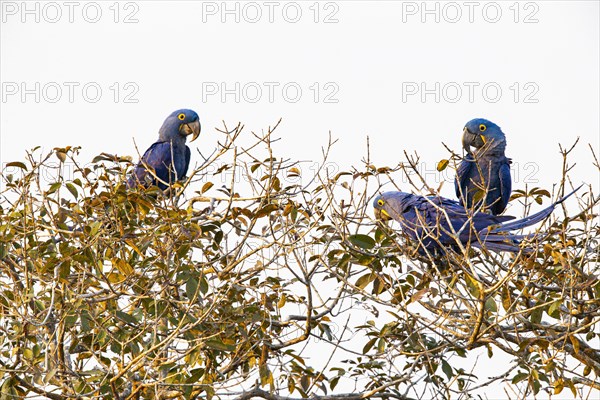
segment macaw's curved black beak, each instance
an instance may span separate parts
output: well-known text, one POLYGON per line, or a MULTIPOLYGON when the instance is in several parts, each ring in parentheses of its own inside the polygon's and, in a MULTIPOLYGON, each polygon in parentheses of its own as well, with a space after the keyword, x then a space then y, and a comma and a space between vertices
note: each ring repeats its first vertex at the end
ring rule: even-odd
POLYGON ((194 121, 186 124, 182 124, 179 131, 183 131, 183 134, 188 135, 192 135, 192 137, 190 141, 191 142, 197 139, 200 134, 201 130, 201 125, 199 120, 198 119, 194 121))
POLYGON ((463 148, 467 153, 472 154, 471 147, 480 148, 485 145, 485 137, 482 135, 470 132, 466 126, 463 131, 462 142, 463 148))
POLYGON ((374 211, 375 216, 377 220, 380 220, 386 222, 392 219, 390 215, 383 209, 381 209, 375 208, 374 211))

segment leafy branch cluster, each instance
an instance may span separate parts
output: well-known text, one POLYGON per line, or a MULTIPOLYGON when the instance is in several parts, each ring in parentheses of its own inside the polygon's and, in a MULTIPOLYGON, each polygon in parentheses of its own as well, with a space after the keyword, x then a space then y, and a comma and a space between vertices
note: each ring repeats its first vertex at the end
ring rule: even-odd
MULTIPOLYGON (((3 173, 0 212, 0 391, 4 398, 40 395, 53 399, 92 398, 182 398, 349 399, 372 398, 409 399, 472 397, 499 382, 506 382, 517 397, 524 398, 545 389, 559 394, 564 388, 583 398, 599 391, 600 359, 597 328, 600 321, 599 245, 600 227, 593 190, 578 197, 578 211, 572 215, 566 208, 541 226, 529 246, 537 250, 531 254, 503 255, 467 247, 440 255, 424 255, 398 231, 372 220, 370 203, 383 185, 394 185, 393 176, 405 173, 415 191, 436 193, 418 173, 418 157, 405 154, 406 161, 392 168, 375 166, 368 157, 363 166, 334 174, 323 166, 308 177, 299 162, 277 156, 274 129, 250 135, 250 145, 239 145, 245 127, 218 130, 221 139, 216 150, 185 178, 163 193, 155 188, 128 190, 124 184, 132 159, 103 153, 85 166, 78 161, 78 148, 58 148, 47 154, 32 149, 24 161, 9 163, 3 173), (490 359, 500 354, 509 361, 495 376, 487 378, 476 372, 477 360, 470 356, 483 348, 490 359), (44 169, 53 169, 55 180, 46 183, 44 169)), ((515 193, 511 202, 529 207, 551 194, 537 188, 515 193)), ((569 186, 569 150, 564 150, 563 176, 557 193, 569 186)), ((322 164, 326 166, 333 143, 331 139, 324 150, 322 164)), ((456 155, 439 164, 446 169, 456 155)))

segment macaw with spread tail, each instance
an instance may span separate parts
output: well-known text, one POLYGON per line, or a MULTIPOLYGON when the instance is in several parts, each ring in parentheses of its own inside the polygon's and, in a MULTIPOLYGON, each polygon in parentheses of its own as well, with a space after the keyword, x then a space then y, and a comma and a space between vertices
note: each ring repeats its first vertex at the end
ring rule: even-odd
POLYGON ((427 250, 438 252, 446 247, 457 248, 459 242, 463 245, 469 244, 475 247, 483 248, 497 252, 506 251, 515 253, 520 251, 519 241, 531 235, 512 235, 511 231, 522 229, 541 221, 551 214, 556 206, 564 201, 578 190, 581 186, 541 211, 524 218, 517 219, 513 216, 496 216, 483 212, 476 212, 470 213, 457 201, 437 196, 428 197, 397 191, 383 193, 375 198, 373 205, 377 219, 388 220, 392 219, 400 223, 401 230, 411 239, 417 242, 427 250))

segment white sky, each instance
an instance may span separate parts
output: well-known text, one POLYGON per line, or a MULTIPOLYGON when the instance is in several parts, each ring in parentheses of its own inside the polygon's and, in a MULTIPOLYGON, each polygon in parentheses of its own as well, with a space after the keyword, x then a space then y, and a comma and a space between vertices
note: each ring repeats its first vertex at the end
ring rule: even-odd
MULTIPOLYGON (((157 131, 165 117, 177 108, 191 108, 199 112, 204 132, 192 145, 210 153, 216 141, 215 127, 243 122, 249 130, 261 131, 281 118, 279 155, 302 160, 318 160, 329 131, 339 140, 330 159, 344 168, 359 165, 366 152, 366 136, 370 136, 373 161, 379 166, 398 164, 404 150, 417 151, 427 164, 429 182, 435 187, 437 162, 446 156, 442 141, 460 152, 460 138, 465 122, 475 117, 488 118, 502 127, 508 138, 507 154, 515 164, 513 189, 523 189, 526 184, 549 188, 560 179, 561 158, 557 144, 571 145, 579 135, 581 140, 572 160, 578 163, 571 173, 575 183, 586 182, 599 189, 599 175, 593 168, 588 143, 598 150, 600 142, 599 1, 473 2, 427 2, 428 15, 422 2, 378 1, 293 2, 227 2, 228 15, 222 2, 170 1, 100 2, 41 2, 1 1, 0 76, 2 95, 0 106, 0 163, 22 159, 31 147, 83 146, 82 162, 102 152, 135 156, 134 138, 141 152, 157 139, 157 131), (97 103, 85 98, 82 87, 89 84, 88 96, 95 97, 94 86, 103 90, 97 103), (421 100, 421 93, 405 92, 423 86, 434 91, 421 100), (297 102, 291 102, 297 86, 303 91, 297 102), (222 99, 221 85, 233 91, 222 99), (124 96, 133 92, 135 103, 126 102, 124 96), (439 84, 439 102, 435 98, 435 84, 439 84), (269 99, 269 85, 274 87, 272 103, 269 99), (257 85, 263 94, 255 103, 257 85), (239 86, 239 102, 235 101, 236 82, 239 86), (293 23, 297 9, 302 10, 298 21, 293 23), (327 93, 337 103, 325 103, 327 93), (74 87, 73 98, 69 100, 69 85, 74 87), (315 103, 314 94, 318 86, 320 98, 315 103), (115 88, 119 86, 119 99, 114 100, 115 88), (498 87, 503 93, 493 102, 498 87), (473 98, 469 99, 469 86, 473 87, 473 98), (23 97, 22 88, 32 91, 23 97), (127 15, 133 23, 123 23, 127 15), (463 91, 458 99, 456 87, 463 91)), ((442 194, 453 196, 451 185, 446 184, 442 194)))
MULTIPOLYGON (((514 189, 523 188, 525 174, 547 187, 560 179, 558 143, 569 145, 580 135, 574 179, 595 184, 599 181, 592 168, 588 142, 599 148, 599 2, 522 2, 478 2, 428 3, 429 15, 420 2, 370 2, 352 1, 322 2, 316 8, 313 2, 228 2, 229 15, 221 2, 175 1, 120 2, 117 16, 112 2, 77 2, 71 7, 62 2, 27 2, 28 14, 21 2, 3 1, 0 68, 2 85, 0 158, 3 163, 22 158, 26 149, 39 145, 47 149, 67 145, 83 145, 83 160, 101 152, 135 155, 134 138, 141 151, 154 142, 163 119, 176 108, 194 108, 201 116, 203 135, 193 145, 212 150, 216 139, 215 127, 243 122, 249 130, 263 130, 281 118, 282 155, 305 160, 317 160, 329 130, 340 140, 332 157, 343 168, 359 164, 366 151, 366 135, 370 136, 375 164, 392 166, 401 160, 402 150, 417 150, 431 171, 445 154, 442 141, 459 152, 462 127, 472 117, 486 117, 501 126, 509 138, 507 154, 515 161, 514 189), (286 100, 283 88, 288 83, 287 99, 294 98, 296 86, 303 91, 297 103, 286 100), (125 102, 125 96, 136 90, 134 104, 125 102), (103 91, 97 102, 92 104, 96 86, 103 91), (324 96, 335 91, 333 103, 324 103, 324 96), (421 100, 421 84, 432 92, 421 100), (298 9, 303 13, 297 23, 291 23, 298 9), (98 8, 102 12, 98 22, 91 24, 98 8), (502 92, 497 102, 493 102, 498 86, 502 92), (269 99, 269 84, 274 88, 272 103, 269 99), (221 88, 232 90, 223 100, 221 88), (253 103, 258 86, 263 94, 253 103), (502 11, 498 22, 493 22, 497 10, 502 11), (320 98, 315 104, 314 95, 318 86, 320 98), (527 94, 538 103, 525 103, 527 94), (127 15, 138 22, 123 23, 127 15), (73 87, 72 103, 69 98, 69 84, 73 87), (259 9, 262 18, 252 24, 259 9), (327 16, 339 22, 323 23, 327 16), (82 88, 88 83, 87 100, 82 88), (121 97, 115 102, 115 87, 121 97), (469 99, 469 84, 474 90, 469 99)), ((428 175, 433 184, 437 178, 433 172, 428 175)), ((450 184, 443 191, 451 197, 450 184)))

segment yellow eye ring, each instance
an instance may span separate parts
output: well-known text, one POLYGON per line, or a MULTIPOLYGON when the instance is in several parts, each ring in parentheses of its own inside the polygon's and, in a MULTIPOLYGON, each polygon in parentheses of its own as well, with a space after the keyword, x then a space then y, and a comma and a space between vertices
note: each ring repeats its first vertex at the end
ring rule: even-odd
POLYGON ((185 115, 184 113, 180 113, 178 116, 179 121, 180 120, 184 120, 186 116, 185 115))
POLYGON ((384 204, 384 200, 380 199, 377 201, 377 203, 379 206, 383 206, 384 204))
POLYGON ((482 124, 479 125, 479 130, 482 132, 486 131, 487 128, 486 125, 482 124))

